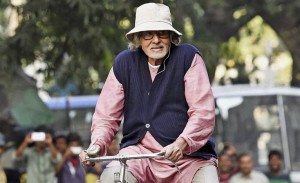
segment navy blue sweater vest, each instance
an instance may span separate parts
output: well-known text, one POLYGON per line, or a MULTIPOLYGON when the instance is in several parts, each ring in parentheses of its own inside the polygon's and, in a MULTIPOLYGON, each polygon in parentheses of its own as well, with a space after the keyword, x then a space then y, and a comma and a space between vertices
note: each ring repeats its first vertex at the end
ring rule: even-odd
MULTIPOLYGON (((184 75, 191 66, 195 53, 200 54, 196 48, 188 44, 182 44, 178 46, 172 45, 169 57, 161 65, 159 69, 159 73, 152 82, 148 64, 148 58, 140 48, 134 51, 130 50, 123 51, 116 57, 113 65, 114 73, 118 81, 123 85, 125 96, 124 113, 123 136, 121 143, 121 148, 138 143, 144 136, 148 130, 157 142, 164 146, 168 145, 175 141, 184 129, 189 118, 187 114, 188 109, 188 105, 185 98, 184 75)), ((202 157, 206 159, 217 156, 214 150, 214 144, 210 139, 204 146, 197 151, 191 154, 191 156, 202 157)))

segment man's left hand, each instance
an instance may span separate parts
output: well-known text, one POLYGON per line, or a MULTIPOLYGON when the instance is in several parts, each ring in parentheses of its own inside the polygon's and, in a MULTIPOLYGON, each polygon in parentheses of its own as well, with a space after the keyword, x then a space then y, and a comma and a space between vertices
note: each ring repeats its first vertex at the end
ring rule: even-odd
POLYGON ((161 152, 165 152, 165 158, 169 159, 171 161, 176 162, 182 158, 183 157, 183 153, 186 148, 188 145, 186 141, 182 138, 178 138, 176 141, 171 144, 170 144, 162 149, 161 152))

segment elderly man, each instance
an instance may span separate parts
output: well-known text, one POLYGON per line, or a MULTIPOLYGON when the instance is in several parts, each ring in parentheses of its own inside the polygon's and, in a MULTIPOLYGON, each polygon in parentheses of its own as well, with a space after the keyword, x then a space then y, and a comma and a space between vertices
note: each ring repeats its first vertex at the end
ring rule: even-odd
MULTIPOLYGON (((136 15, 135 27, 125 35, 130 42, 130 49, 122 52, 117 56, 102 91, 94 113, 92 128, 91 146, 80 154, 81 160, 95 153, 95 148, 100 156, 105 155, 110 144, 119 128, 122 119, 124 119, 123 128, 123 137, 120 145, 121 149, 119 154, 137 154, 165 152, 165 158, 177 163, 181 172, 180 174, 170 161, 160 158, 133 160, 127 161, 128 169, 126 182, 140 182, 144 183, 169 182, 185 183, 189 182, 210 183, 219 183, 216 165, 216 154, 214 150, 214 144, 210 139, 214 126, 214 100, 205 65, 199 52, 194 46, 187 44, 179 44, 181 33, 172 27, 170 8, 163 4, 147 3, 137 8, 136 15)), ((121 171, 119 162, 111 162, 101 175, 100 182, 113 182, 114 173, 121 171)))

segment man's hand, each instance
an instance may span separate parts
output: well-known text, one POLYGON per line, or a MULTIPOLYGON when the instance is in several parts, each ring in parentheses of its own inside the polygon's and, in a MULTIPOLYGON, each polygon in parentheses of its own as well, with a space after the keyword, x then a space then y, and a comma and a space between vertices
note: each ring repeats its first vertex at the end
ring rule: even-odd
POLYGON ((32 133, 28 133, 24 139, 23 143, 27 144, 26 145, 26 146, 31 143, 32 143, 31 134, 32 133))
POLYGON ((171 144, 170 144, 162 149, 161 152, 165 152, 165 158, 170 160, 171 161, 176 162, 182 158, 183 156, 183 152, 186 148, 188 144, 187 143, 183 138, 178 138, 176 141, 171 144))
POLYGON ((73 155, 72 151, 71 151, 70 147, 68 147, 65 152, 63 156, 63 158, 67 159, 69 156, 73 155))
POLYGON ((47 133, 46 132, 46 136, 45 143, 48 145, 52 144, 52 138, 51 134, 47 133))
POLYGON ((100 147, 96 145, 94 145, 90 146, 87 150, 83 150, 79 155, 80 161, 84 163, 81 164, 84 166, 94 166, 95 164, 95 163, 87 161, 86 162, 85 160, 91 157, 95 157, 99 156, 101 151, 100 152, 100 147), (85 162, 83 162, 84 160, 85 162))

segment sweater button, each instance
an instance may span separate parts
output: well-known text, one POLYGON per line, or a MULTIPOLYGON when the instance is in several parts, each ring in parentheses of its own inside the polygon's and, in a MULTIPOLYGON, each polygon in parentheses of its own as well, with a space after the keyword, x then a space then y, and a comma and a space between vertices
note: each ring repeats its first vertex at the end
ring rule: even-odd
POLYGON ((150 128, 150 124, 146 124, 145 126, 146 128, 150 128))

